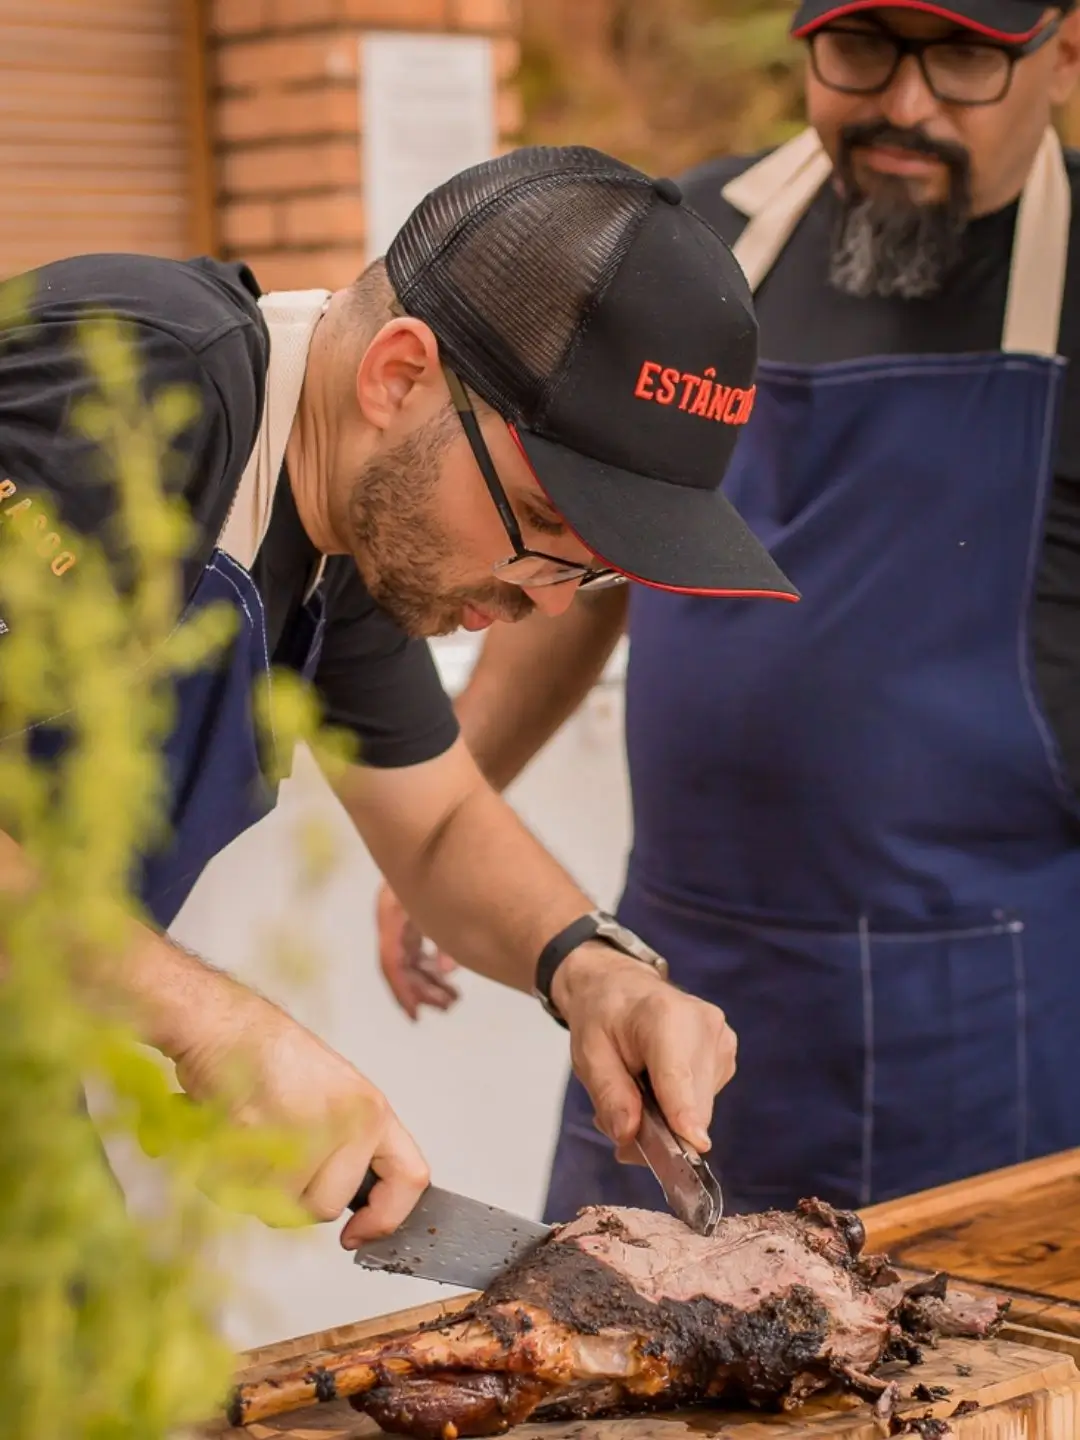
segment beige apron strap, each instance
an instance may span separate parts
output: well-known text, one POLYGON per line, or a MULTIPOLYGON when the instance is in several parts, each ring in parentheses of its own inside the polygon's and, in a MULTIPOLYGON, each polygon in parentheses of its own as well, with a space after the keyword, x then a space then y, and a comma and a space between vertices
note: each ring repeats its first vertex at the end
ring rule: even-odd
POLYGON ((270 354, 262 419, 257 438, 218 541, 218 546, 249 571, 269 525, 275 491, 301 393, 312 335, 329 302, 331 292, 324 290, 271 292, 258 300, 270 334, 270 354))
POLYGON ((756 290, 769 272, 803 215, 831 172, 832 166, 815 130, 808 128, 724 187, 722 194, 727 201, 751 219, 732 249, 752 289, 756 290))
POLYGON ((1068 254, 1072 203, 1071 188, 1058 134, 1048 127, 1021 197, 1014 241, 1001 350, 1051 356, 1057 354, 1068 254))

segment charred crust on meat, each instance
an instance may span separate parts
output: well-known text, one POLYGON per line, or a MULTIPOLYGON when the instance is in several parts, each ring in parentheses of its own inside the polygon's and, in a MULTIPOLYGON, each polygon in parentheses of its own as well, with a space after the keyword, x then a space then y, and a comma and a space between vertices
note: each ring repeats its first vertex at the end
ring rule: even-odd
POLYGON ((502 1346, 508 1350, 512 1347, 514 1342, 522 1332, 522 1328, 517 1318, 518 1311, 509 1313, 500 1309, 489 1310, 485 1309, 483 1317, 485 1323, 502 1346))
POLYGON ((649 1242, 632 1234, 621 1217, 613 1212, 601 1217, 597 1227, 599 1232, 610 1234, 625 1244, 641 1248, 647 1248, 649 1242))
POLYGON ((815 1198, 800 1200, 796 1206, 796 1214, 806 1219, 811 1220, 836 1233, 844 1240, 851 1261, 858 1261, 866 1243, 865 1229, 861 1220, 855 1212, 844 1210, 838 1210, 825 1202, 815 1198))
POLYGON ((723 1371, 732 1389, 757 1408, 776 1403, 791 1383, 791 1378, 805 1372, 822 1374, 821 1352, 828 1333, 830 1316, 826 1307, 808 1287, 794 1284, 782 1298, 771 1297, 744 1311, 701 1298, 677 1306, 667 1301, 658 1306, 666 1321, 665 1361, 678 1368, 697 1373, 706 1387, 719 1369, 723 1371))
POLYGON ((232 1428, 241 1428, 245 1425, 247 1407, 244 1395, 241 1387, 235 1386, 226 1405, 225 1412, 228 1423, 232 1428))
POLYGON ((549 1314, 553 1320, 583 1334, 597 1335, 602 1328, 614 1326, 635 1327, 652 1321, 654 1308, 635 1291, 629 1281, 602 1262, 569 1244, 548 1244, 497 1276, 479 1301, 464 1314, 481 1319, 490 1324, 492 1310, 501 1306, 516 1312, 521 1306, 533 1306, 549 1314))
POLYGON ((917 1436, 921 1440, 942 1440, 951 1434, 951 1428, 947 1422, 929 1415, 918 1417, 893 1418, 889 1434, 893 1436, 917 1436))
POLYGON ((913 1300, 926 1297, 942 1300, 946 1299, 948 1280, 947 1272, 939 1272, 924 1281, 914 1283, 906 1290, 906 1299, 913 1300))
POLYGON ((934 1403, 948 1398, 951 1393, 948 1387, 940 1385, 929 1385, 925 1383, 917 1383, 912 1390, 912 1399, 926 1403, 934 1403))
POLYGON ((333 1373, 322 1366, 306 1374, 305 1380, 314 1386, 316 1400, 321 1403, 332 1403, 338 1399, 336 1378, 333 1373))
POLYGON ((883 1357, 883 1362, 899 1362, 915 1367, 924 1363, 923 1349, 898 1326, 893 1326, 883 1357))

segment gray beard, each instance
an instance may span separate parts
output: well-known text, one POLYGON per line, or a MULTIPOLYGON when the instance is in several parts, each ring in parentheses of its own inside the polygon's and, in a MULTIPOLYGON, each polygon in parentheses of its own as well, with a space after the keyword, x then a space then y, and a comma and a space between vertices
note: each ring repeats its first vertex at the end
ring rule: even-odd
POLYGON ((871 198, 860 196, 845 204, 832 248, 829 283, 838 291, 861 299, 874 296, 912 299, 938 295, 961 259, 966 217, 956 205, 914 206, 900 193, 871 198))

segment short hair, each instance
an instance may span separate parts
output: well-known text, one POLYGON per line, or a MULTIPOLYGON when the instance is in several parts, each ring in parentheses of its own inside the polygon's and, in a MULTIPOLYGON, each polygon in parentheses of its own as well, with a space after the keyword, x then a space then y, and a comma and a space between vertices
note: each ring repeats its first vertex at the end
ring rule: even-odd
MULTIPOLYGON (((396 293, 390 280, 384 258, 380 257, 369 264, 348 289, 348 310, 344 319, 356 332, 358 340, 366 347, 382 327, 393 319, 405 317, 408 313, 396 293)), ((465 388, 479 416, 494 412, 493 408, 469 386, 465 388)))

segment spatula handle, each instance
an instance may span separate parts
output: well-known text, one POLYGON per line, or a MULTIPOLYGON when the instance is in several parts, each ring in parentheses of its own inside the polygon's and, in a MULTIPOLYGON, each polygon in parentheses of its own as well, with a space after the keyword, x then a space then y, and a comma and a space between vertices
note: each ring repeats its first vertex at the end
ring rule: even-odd
POLYGON ((363 1208, 368 1202, 372 1191, 380 1178, 373 1169, 369 1167, 363 1181, 348 1206, 351 1211, 355 1212, 363 1208))

